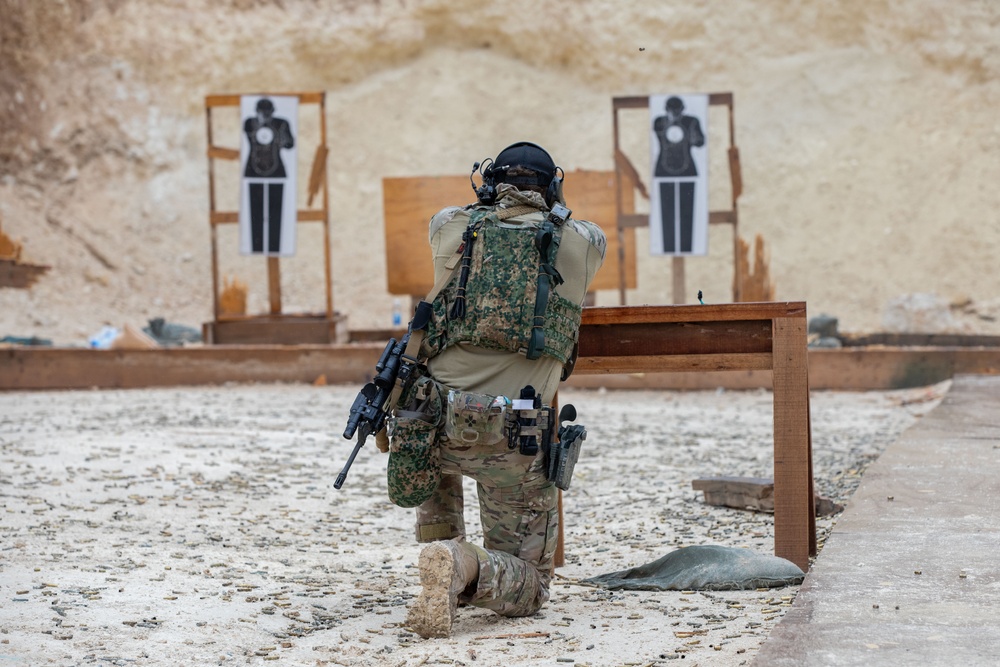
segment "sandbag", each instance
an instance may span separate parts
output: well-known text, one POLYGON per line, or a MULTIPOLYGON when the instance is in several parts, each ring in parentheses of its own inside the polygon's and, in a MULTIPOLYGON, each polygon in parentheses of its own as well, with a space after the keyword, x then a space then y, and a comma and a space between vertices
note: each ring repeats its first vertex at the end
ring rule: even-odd
POLYGON ((799 567, 786 559, 770 555, 762 555, 743 548, 735 548, 712 545, 679 548, 651 563, 625 570, 597 576, 583 581, 613 590, 733 590, 782 587, 801 583, 805 575, 799 567))

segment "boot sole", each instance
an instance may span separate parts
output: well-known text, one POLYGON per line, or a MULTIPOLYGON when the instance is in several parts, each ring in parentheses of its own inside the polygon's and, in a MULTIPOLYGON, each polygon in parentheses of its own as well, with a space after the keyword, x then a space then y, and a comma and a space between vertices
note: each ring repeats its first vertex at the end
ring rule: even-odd
POLYGON ((407 619, 407 625, 424 638, 450 636, 457 608, 457 594, 451 594, 452 582, 455 575, 455 562, 453 553, 443 544, 432 544, 421 552, 418 562, 422 590, 420 595, 410 608, 407 619))

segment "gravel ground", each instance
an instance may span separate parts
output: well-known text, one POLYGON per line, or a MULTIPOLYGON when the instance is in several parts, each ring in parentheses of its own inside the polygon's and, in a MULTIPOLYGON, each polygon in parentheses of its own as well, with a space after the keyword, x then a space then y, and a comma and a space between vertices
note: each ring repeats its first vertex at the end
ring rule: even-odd
MULTIPOLYGON (((681 546, 716 544, 772 553, 772 515, 708 506, 690 486, 694 478, 717 475, 772 476, 771 395, 766 391, 699 392, 563 390, 560 402, 575 404, 590 433, 570 491, 564 494, 566 565, 558 570, 550 603, 532 619, 504 619, 480 610, 461 608, 453 638, 424 640, 404 628, 406 607, 419 590, 411 511, 393 507, 385 497, 385 457, 366 444, 341 491, 331 487, 351 448, 340 436, 357 387, 266 384, 149 390, 0 393, 0 661, 17 665, 186 665, 247 664, 416 666, 421 665, 747 665, 797 593, 797 587, 741 592, 611 592, 579 584, 587 577, 650 562, 681 546)), ((867 465, 946 393, 948 384, 891 392, 813 392, 811 403, 816 491, 840 503, 848 501, 867 465)), ((481 539, 470 482, 467 521, 472 540, 481 539)), ((820 545, 837 518, 818 519, 820 545)))

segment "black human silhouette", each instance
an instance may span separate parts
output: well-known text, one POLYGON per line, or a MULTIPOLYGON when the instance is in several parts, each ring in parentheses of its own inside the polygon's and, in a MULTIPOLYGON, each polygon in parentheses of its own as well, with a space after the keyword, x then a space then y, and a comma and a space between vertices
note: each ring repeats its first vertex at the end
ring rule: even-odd
POLYGON ((272 182, 250 182, 249 189, 252 253, 264 252, 264 227, 268 229, 268 252, 280 252, 282 207, 284 182, 286 172, 280 154, 281 149, 294 147, 294 140, 288 121, 273 116, 274 108, 272 101, 262 97, 256 104, 256 116, 247 118, 244 124, 244 131, 249 142, 250 149, 244 172, 245 177, 257 179, 267 179, 272 182))
POLYGON ((680 97, 672 96, 665 103, 665 115, 654 119, 653 128, 659 142, 660 149, 654 172, 654 177, 670 180, 661 180, 659 184, 663 246, 665 252, 688 252, 692 251, 695 190, 695 183, 688 180, 673 180, 697 177, 698 173, 691 151, 692 147, 702 147, 706 141, 698 117, 683 115, 684 105, 680 97), (680 240, 679 249, 675 240, 678 225, 680 240))

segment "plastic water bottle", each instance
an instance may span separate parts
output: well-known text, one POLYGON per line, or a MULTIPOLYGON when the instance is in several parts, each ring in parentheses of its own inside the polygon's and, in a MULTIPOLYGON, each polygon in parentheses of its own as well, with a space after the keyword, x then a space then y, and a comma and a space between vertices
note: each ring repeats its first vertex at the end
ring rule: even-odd
POLYGON ((91 349, 110 349, 111 345, 121 332, 117 328, 109 326, 103 326, 101 330, 89 338, 88 344, 91 349))
POLYGON ((395 298, 393 302, 392 319, 392 324, 395 329, 401 326, 401 321, 402 317, 401 310, 401 302, 399 298, 395 298))

